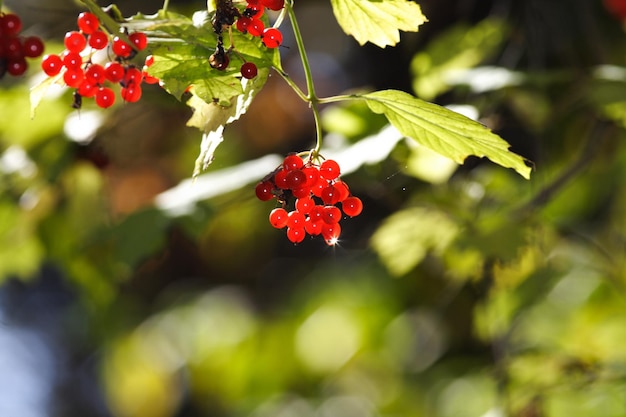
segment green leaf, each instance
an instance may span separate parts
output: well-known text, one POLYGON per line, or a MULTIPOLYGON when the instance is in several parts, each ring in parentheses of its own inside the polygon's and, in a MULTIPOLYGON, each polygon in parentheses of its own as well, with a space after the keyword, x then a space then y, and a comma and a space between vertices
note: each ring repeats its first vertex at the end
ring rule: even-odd
POLYGON ((418 4, 409 0, 330 0, 337 21, 346 34, 353 36, 360 45, 370 42, 382 48, 396 45, 400 40, 399 31, 407 31, 418 32, 419 26, 427 21, 418 4))
POLYGON ((482 62, 493 53, 501 44, 505 38, 506 28, 504 22, 491 18, 482 21, 474 26, 469 26, 465 24, 458 24, 447 30, 430 42, 425 49, 414 56, 411 63, 411 70, 414 76, 413 87, 415 93, 420 97, 426 100, 430 100, 436 96, 446 91, 451 87, 447 77, 453 71, 467 70, 474 67, 482 62))
POLYGON ((524 158, 510 151, 508 143, 481 124, 453 111, 429 102, 424 101, 404 92, 393 90, 385 90, 362 95, 357 97, 365 99, 372 112, 384 114, 392 125, 398 129, 402 134, 413 139, 420 144, 461 164, 469 156, 485 157, 504 167, 511 168, 528 180, 531 170, 524 158))
POLYGON ((372 237, 371 243, 383 263, 392 275, 401 276, 407 273, 420 263, 430 250, 441 254, 459 233, 459 227, 445 214, 441 211, 423 207, 412 207, 395 213, 386 219, 372 237))
POLYGON ((223 106, 218 103, 208 103, 194 93, 186 103, 193 109, 194 114, 187 123, 188 126, 199 128, 203 133, 200 153, 196 161, 193 176, 195 177, 205 170, 212 161, 214 157, 214 153, 219 144, 223 141, 223 133, 225 126, 239 119, 247 110, 256 94, 264 85, 269 75, 269 69, 265 68, 261 68, 255 78, 251 80, 245 79, 241 80, 242 93, 232 97, 228 106, 223 106))

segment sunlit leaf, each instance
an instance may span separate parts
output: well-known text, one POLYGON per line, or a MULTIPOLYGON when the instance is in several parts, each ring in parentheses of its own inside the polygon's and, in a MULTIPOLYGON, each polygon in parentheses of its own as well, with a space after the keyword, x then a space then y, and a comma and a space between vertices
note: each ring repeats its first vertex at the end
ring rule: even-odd
POLYGON ((384 114, 393 125, 403 134, 415 140, 422 145, 461 164, 469 156, 486 157, 493 162, 505 167, 513 169, 525 178, 529 179, 531 169, 524 158, 510 151, 508 143, 481 124, 446 108, 419 99, 404 92, 393 90, 385 90, 362 95, 373 112, 384 114))
POLYGON ((408 31, 417 32, 420 26, 428 20, 422 13, 420 6, 415 2, 407 0, 331 0, 331 4, 338 23, 347 34, 353 36, 361 45, 370 42, 382 48, 396 45, 400 40, 400 31, 408 31))
POLYGON ((383 263, 393 275, 398 276, 404 275, 419 264, 429 251, 440 252, 447 247, 459 231, 458 226, 442 212, 421 207, 416 207, 400 211, 387 218, 372 237, 372 245, 383 263))

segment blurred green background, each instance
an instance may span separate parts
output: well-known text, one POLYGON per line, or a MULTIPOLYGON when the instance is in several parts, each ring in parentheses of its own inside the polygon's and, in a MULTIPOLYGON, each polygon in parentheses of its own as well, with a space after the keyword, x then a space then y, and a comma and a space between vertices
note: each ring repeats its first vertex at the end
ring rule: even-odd
MULTIPOLYGON (((626 416, 626 36, 622 22, 599 0, 425 0, 420 3, 430 21, 416 34, 405 34, 397 48, 360 47, 338 29, 328 1, 296 0, 296 7, 320 96, 356 89, 401 89, 475 117, 506 139, 514 151, 535 162, 531 181, 486 161, 471 159, 460 167, 401 138, 360 105, 324 107, 325 154, 337 156, 345 170, 344 179, 365 204, 362 216, 342 221, 342 242, 332 249, 316 238, 295 246, 267 222, 272 205, 254 199, 253 184, 269 172, 285 153, 310 149, 315 137, 310 109, 274 75, 241 120, 228 127, 215 161, 193 186, 189 182, 201 138, 197 131, 184 126, 190 110, 156 87, 146 87, 141 102, 101 111, 87 104, 79 113, 71 109, 71 92, 60 92, 45 99, 32 121, 29 115, 29 88, 41 78, 35 61, 26 77, 0 79, 0 416, 188 417, 455 417, 626 416)), ((22 15, 26 33, 44 36, 49 53, 60 50, 63 33, 74 28, 79 7, 70 1, 6 1, 4 6, 22 15)), ((284 68, 300 83, 302 73, 293 39, 285 26, 284 68)), ((118 4, 126 15, 155 12, 160 3, 124 0, 118 4)), ((170 8, 189 14, 204 7, 203 1, 171 2, 170 8)))

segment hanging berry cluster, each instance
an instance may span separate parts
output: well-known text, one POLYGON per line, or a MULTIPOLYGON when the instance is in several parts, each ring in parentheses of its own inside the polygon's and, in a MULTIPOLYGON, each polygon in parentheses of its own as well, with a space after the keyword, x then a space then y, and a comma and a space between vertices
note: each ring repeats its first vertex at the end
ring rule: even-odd
POLYGON ((109 85, 121 85, 120 96, 126 102, 136 102, 142 97, 142 82, 150 84, 158 83, 158 79, 148 75, 146 71, 153 61, 151 56, 147 57, 141 68, 132 63, 132 59, 141 51, 145 49, 148 43, 147 36, 141 32, 130 33, 127 37, 130 43, 126 42, 121 36, 110 35, 102 29, 98 17, 89 12, 81 12, 77 20, 78 31, 67 32, 64 39, 65 51, 58 55, 46 55, 42 61, 42 69, 50 77, 59 75, 63 69, 63 81, 69 87, 75 89, 73 108, 81 108, 83 98, 94 98, 96 105, 102 108, 107 108, 113 105, 115 101, 115 92, 109 85), (95 53, 109 48, 114 58, 105 64, 97 63, 91 61, 95 53))
MULTIPOLYGON (((210 65, 214 68, 223 71, 228 67, 230 60, 229 55, 234 49, 233 45, 227 50, 225 50, 222 33, 225 28, 231 29, 233 23, 238 30, 244 34, 249 34, 256 37, 260 37, 263 44, 268 48, 277 48, 282 44, 283 36, 278 28, 270 27, 266 28, 261 18, 266 8, 274 11, 278 11, 284 8, 284 0, 248 0, 245 8, 242 12, 232 4, 232 0, 219 0, 217 4, 216 12, 212 23, 214 32, 218 35, 218 39, 215 51, 209 58, 210 65)), ((257 76, 257 68, 255 63, 244 61, 240 69, 241 73, 244 78, 251 79, 257 76)))
POLYGON ((44 50, 44 45, 39 37, 33 36, 23 37, 19 36, 22 28, 22 21, 18 15, 10 13, 0 13, 0 79, 7 73, 13 76, 19 76, 24 74, 28 68, 28 64, 25 58, 35 58, 41 56, 44 50))
POLYGON ((340 179, 340 167, 336 161, 329 159, 324 160, 321 164, 315 164, 310 159, 306 162, 296 154, 290 154, 284 158, 283 163, 263 180, 257 184, 255 189, 256 195, 261 201, 268 201, 275 198, 282 206, 272 210, 269 216, 270 224, 277 229, 287 228, 287 238, 294 243, 299 243, 303 241, 307 234, 314 236, 321 235, 329 246, 336 245, 341 232, 340 221, 343 216, 354 217, 359 215, 363 208, 362 202, 358 197, 352 196, 346 183, 340 179), (289 206, 294 209, 288 211, 289 206))

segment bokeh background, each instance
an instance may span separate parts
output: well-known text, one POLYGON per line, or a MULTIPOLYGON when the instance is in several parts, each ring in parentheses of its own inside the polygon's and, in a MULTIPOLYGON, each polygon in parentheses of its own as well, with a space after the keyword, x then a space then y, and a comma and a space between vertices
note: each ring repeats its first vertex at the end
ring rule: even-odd
MULTIPOLYGON (((272 76, 244 118, 228 127, 214 163, 191 187, 189 181, 199 149, 200 133, 185 126, 191 110, 156 87, 146 87, 141 102, 101 111, 87 105, 79 112, 72 110, 70 91, 49 96, 30 119, 29 89, 42 78, 34 61, 26 77, 0 79, 0 415, 8 417, 375 417, 626 416, 626 36, 618 0, 424 0, 420 3, 429 21, 418 33, 404 34, 397 48, 360 47, 337 27, 328 1, 296 0, 296 8, 320 96, 356 89, 400 89, 474 117, 498 133, 535 166, 530 182, 491 162, 470 158, 460 167, 398 136, 361 105, 324 107, 325 154, 338 156, 346 170, 343 178, 366 205, 362 216, 344 220, 341 243, 332 249, 316 238, 294 246, 266 220, 272 205, 254 199, 254 183, 272 169, 285 153, 310 149, 315 139, 311 112, 278 76, 272 76)), ((21 15, 27 33, 44 37, 49 52, 61 51, 63 33, 74 28, 80 5, 69 1, 7 0, 4 7, 21 15)), ((298 83, 303 81, 295 44, 285 24, 284 67, 298 83)), ((156 13, 161 4, 151 1, 119 1, 125 15, 156 13)), ((169 8, 188 15, 206 6, 202 1, 172 1, 169 8)))

